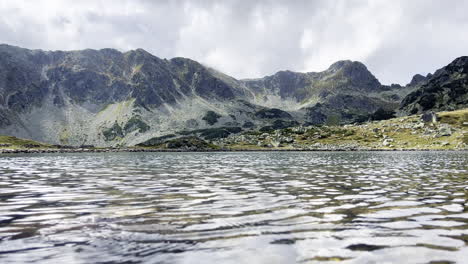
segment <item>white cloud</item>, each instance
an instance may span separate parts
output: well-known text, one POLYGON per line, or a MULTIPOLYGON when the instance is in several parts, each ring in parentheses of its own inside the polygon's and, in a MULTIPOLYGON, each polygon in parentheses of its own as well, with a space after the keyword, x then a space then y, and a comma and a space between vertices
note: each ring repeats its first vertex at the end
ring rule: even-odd
POLYGON ((384 83, 407 83, 413 74, 431 72, 447 64, 456 57, 468 54, 468 15, 468 1, 447 2, 440 0, 425 1, 421 0, 408 1, 404 0, 386 1, 377 0, 295 1, 236 1, 232 0, 220 1, 209 0, 203 1, 180 0, 176 1, 120 0, 83 1, 59 0, 14 1, 0 0, 0 42, 31 48, 38 48, 50 50, 59 49, 63 50, 107 47, 125 50, 143 48, 160 57, 182 56, 192 58, 237 78, 256 77, 271 74, 279 70, 311 71, 324 69, 337 60, 345 59, 360 60, 384 83))

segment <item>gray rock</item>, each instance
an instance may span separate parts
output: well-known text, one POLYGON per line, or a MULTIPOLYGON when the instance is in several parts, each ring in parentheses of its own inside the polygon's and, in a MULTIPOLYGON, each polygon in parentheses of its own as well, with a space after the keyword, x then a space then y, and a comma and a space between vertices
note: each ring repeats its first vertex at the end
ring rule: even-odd
POLYGON ((390 138, 387 138, 383 140, 382 145, 385 146, 391 147, 393 145, 390 143, 394 142, 394 140, 390 138))
POLYGON ((421 123, 418 123, 414 125, 413 124, 413 129, 419 129, 424 128, 425 124, 423 122, 419 122, 421 123))
POLYGON ((421 115, 421 120, 426 123, 437 123, 438 119, 438 117, 436 113, 432 111, 430 111, 421 115))
MULTIPOLYGON (((45 51, 24 49, 0 44, 0 102, 0 134, 10 134, 54 144, 69 144, 75 146, 82 144, 93 144, 97 146, 124 146, 135 145, 154 137, 213 126, 213 127, 243 124, 271 127, 271 123, 287 119, 291 126, 298 126, 299 122, 336 124, 364 121, 380 107, 398 104, 403 93, 400 85, 383 86, 362 63, 353 61, 339 61, 324 71, 304 73, 284 71, 263 78, 244 80, 237 80, 187 58, 161 59, 141 49, 123 53, 113 49, 68 51, 45 51), (204 117, 209 110, 219 114, 217 118, 204 117), (62 142, 63 138, 71 141, 62 142)), ((458 74, 465 73, 465 58, 452 65, 458 74)), ((464 82, 460 90, 454 89, 460 97, 457 101, 467 102, 464 82)), ((443 84, 445 90, 440 94, 447 95, 451 84, 443 84)), ((284 138, 284 143, 292 143, 294 139, 284 138)), ((453 73, 450 67, 445 69, 452 77, 453 73)), ((305 132, 303 128, 298 128, 297 132, 305 132)))
POLYGON ((452 135, 452 131, 451 127, 447 124, 441 124, 439 127, 438 131, 438 135, 441 136, 450 136, 452 135))
POLYGON ((456 59, 448 65, 436 71, 434 75, 414 91, 409 94, 402 100, 400 110, 405 113, 412 114, 422 113, 428 111, 451 111, 468 107, 468 56, 463 56, 456 59))

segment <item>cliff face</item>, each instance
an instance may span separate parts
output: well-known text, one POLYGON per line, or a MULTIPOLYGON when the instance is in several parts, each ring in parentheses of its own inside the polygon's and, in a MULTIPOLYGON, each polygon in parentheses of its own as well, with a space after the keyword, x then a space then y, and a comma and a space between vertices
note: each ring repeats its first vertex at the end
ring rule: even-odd
POLYGON ((448 65, 438 70, 416 90, 408 95, 401 103, 401 110, 408 114, 416 114, 431 110, 434 111, 449 111, 468 107, 468 57, 464 56, 456 59, 448 65))
POLYGON ((340 122, 348 123, 366 120, 370 114, 381 108, 392 110, 396 108, 401 99, 401 94, 405 95, 412 86, 402 87, 398 85, 386 86, 382 85, 362 63, 350 61, 338 61, 322 72, 299 73, 284 71, 260 79, 246 80, 242 82, 255 93, 261 95, 256 103, 267 106, 282 104, 284 109, 300 110, 304 112, 305 121, 313 124, 326 122, 331 117, 340 122))
MULTIPOLYGON (((377 93, 382 91, 384 87, 379 82, 367 69, 362 63, 349 61, 339 61, 330 66, 326 71, 320 72, 301 73, 288 71, 281 71, 271 76, 267 76, 260 79, 251 79, 243 80, 242 83, 257 94, 263 95, 263 100, 266 104, 269 100, 268 96, 276 96, 283 100, 289 100, 296 103, 295 107, 298 108, 312 104, 331 95, 339 93, 362 93, 364 92, 377 93)), ((263 103, 260 99, 258 103, 263 103)))
MULTIPOLYGON (((133 145, 158 137, 185 131, 232 127, 228 131, 236 131, 240 129, 257 129, 270 126, 283 126, 300 123, 325 123, 331 119, 337 122, 346 123, 364 120, 379 108, 395 110, 406 93, 429 84, 419 78, 406 87, 381 85, 361 62, 339 61, 323 72, 300 73, 287 71, 281 71, 273 75, 258 79, 238 80, 186 58, 161 59, 141 49, 123 53, 112 49, 71 51, 51 51, 31 50, 0 44, 0 134, 11 135, 55 144, 108 146, 133 145)), ((443 73, 436 73, 433 79, 443 73)))
POLYGON ((0 45, 0 133, 14 135, 54 143, 77 145, 84 144, 106 145, 133 144, 150 136, 191 127, 204 127, 204 122, 198 123, 206 112, 214 109, 225 114, 236 109, 235 100, 247 97, 244 90, 238 86, 227 83, 213 74, 209 69, 194 61, 182 58, 167 60, 156 57, 143 50, 137 50, 124 53, 111 49, 62 52, 47 52, 36 50, 30 50, 4 45, 0 45))

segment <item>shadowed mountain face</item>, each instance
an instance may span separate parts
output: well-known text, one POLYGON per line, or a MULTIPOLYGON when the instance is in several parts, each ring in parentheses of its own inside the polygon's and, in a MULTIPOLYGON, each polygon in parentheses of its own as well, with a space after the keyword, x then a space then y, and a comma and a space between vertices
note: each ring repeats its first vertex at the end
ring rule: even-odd
POLYGON ((456 59, 448 65, 437 71, 423 84, 416 90, 408 95, 401 103, 401 109, 407 113, 412 114, 421 113, 428 110, 439 111, 449 111, 468 107, 468 56, 464 56, 456 59))
POLYGON ((186 58, 161 59, 141 49, 123 53, 112 49, 72 51, 52 51, 30 50, 0 44, 0 133, 58 144, 73 145, 89 144, 99 146, 133 145, 155 138, 184 131, 218 128, 233 127, 245 129, 257 129, 270 126, 275 122, 283 124, 312 123, 324 123, 331 118, 336 122, 346 123, 364 120, 378 109, 395 110, 405 95, 417 88, 423 89, 442 73, 437 72, 430 82, 424 76, 415 76, 410 84, 404 87, 398 85, 382 86, 361 62, 340 61, 333 64, 326 71, 305 73, 281 71, 273 75, 258 79, 238 80, 186 58))

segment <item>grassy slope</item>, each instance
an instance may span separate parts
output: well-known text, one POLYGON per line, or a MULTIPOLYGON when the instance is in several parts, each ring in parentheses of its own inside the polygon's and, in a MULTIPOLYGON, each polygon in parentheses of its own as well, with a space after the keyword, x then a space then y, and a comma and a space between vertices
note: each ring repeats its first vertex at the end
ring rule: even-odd
MULTIPOLYGON (((351 125, 336 127, 329 127, 313 128, 302 134, 296 134, 286 130, 281 131, 283 135, 285 134, 294 138, 297 144, 306 145, 312 145, 318 143, 332 145, 357 145, 363 148, 380 149, 453 149, 461 143, 468 144, 468 127, 463 125, 464 122, 468 122, 468 108, 456 111, 438 113, 439 121, 437 124, 426 124, 421 128, 412 128, 417 124, 421 123, 419 115, 397 118, 381 121, 371 122, 361 125, 351 125), (452 136, 433 137, 441 124, 449 124, 452 129, 452 136), (383 146, 384 136, 394 140, 388 146, 383 146), (424 134, 429 130, 434 132, 424 134)), ((265 149, 255 145, 240 143, 236 143, 228 146, 233 149, 265 149)), ((284 146, 276 149, 284 149, 293 148, 292 145, 284 144, 284 146)))
MULTIPOLYGON (((416 125, 421 123, 419 115, 396 118, 382 121, 371 122, 360 125, 351 125, 331 127, 309 127, 305 133, 296 133, 291 131, 291 129, 284 129, 280 130, 281 134, 285 136, 294 138, 295 144, 283 144, 283 146, 276 148, 272 148, 260 147, 255 144, 249 144, 242 142, 227 144, 223 146, 232 149, 258 150, 289 149, 298 148, 293 145, 310 146, 314 144, 341 146, 339 145, 352 145, 372 149, 454 149, 458 146, 463 143, 468 145, 468 108, 455 111, 438 113, 439 121, 437 124, 426 124, 421 128, 414 128, 416 125), (441 124, 449 124, 452 129, 452 136, 433 137, 441 124), (382 143, 385 137, 393 139, 390 146, 383 146, 382 143), (425 134, 428 130, 433 132, 425 134)), ((0 136, 0 149, 29 149, 50 148, 53 146, 31 140, 18 138, 10 136, 0 136)), ((217 149, 220 147, 204 142, 200 142, 189 142, 192 147, 202 147, 205 149, 217 149)), ((152 147, 155 148, 166 148, 166 142, 152 147)), ((181 139, 172 139, 172 144, 181 139)), ((260 135, 260 132, 249 133, 260 135)), ((268 144, 268 140, 263 142, 268 144)))
POLYGON ((9 149, 22 149, 29 148, 27 149, 36 148, 48 148, 52 146, 50 145, 31 140, 27 139, 23 139, 11 136, 6 136, 0 135, 0 148, 9 149))

